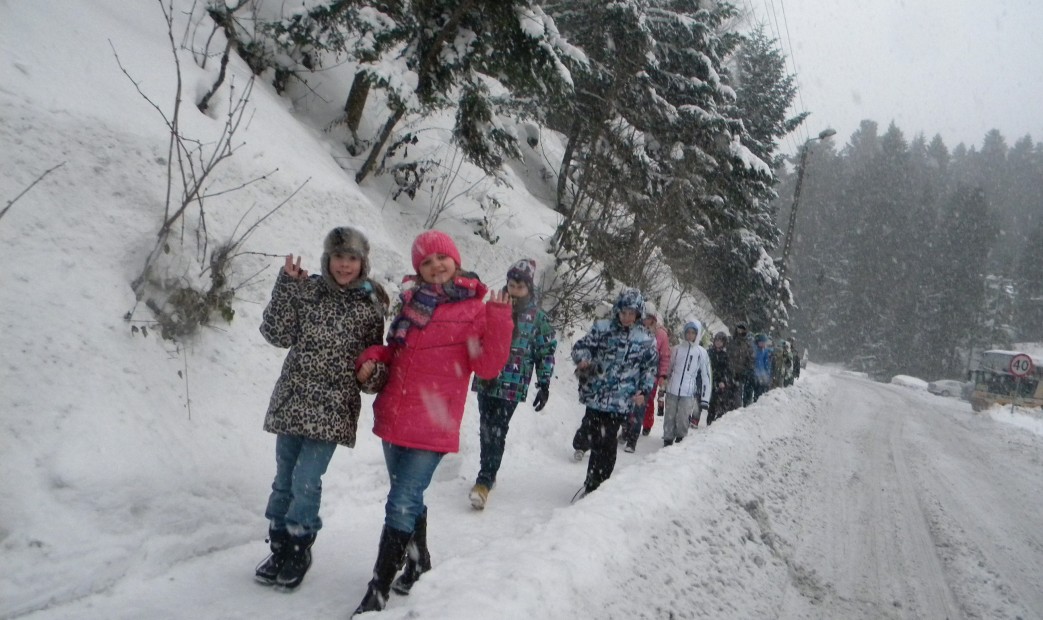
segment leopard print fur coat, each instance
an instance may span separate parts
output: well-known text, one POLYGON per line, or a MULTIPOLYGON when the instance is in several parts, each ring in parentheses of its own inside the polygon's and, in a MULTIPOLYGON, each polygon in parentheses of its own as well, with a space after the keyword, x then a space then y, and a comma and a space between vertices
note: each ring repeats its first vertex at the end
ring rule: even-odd
POLYGON ((315 275, 303 280, 296 280, 280 272, 269 303, 264 312, 260 332, 270 344, 289 349, 272 395, 264 423, 264 430, 278 434, 294 435, 354 447, 361 405, 360 388, 369 391, 387 378, 382 367, 362 386, 358 385, 355 375, 355 361, 366 347, 381 343, 386 308, 376 292, 380 285, 365 279, 343 289, 333 286, 323 276, 315 275))

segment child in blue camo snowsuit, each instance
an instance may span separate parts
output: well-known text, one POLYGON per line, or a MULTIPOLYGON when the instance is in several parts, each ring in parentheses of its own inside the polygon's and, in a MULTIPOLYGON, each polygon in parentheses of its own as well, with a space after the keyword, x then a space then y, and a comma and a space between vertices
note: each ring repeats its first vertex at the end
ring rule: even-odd
POLYGON ((574 344, 571 355, 579 371, 587 375, 580 388, 580 401, 587 406, 584 418, 574 437, 573 446, 580 459, 585 450, 591 450, 585 483, 578 496, 592 492, 611 476, 616 461, 617 437, 620 425, 635 408, 643 411, 646 399, 655 385, 658 360, 655 336, 639 322, 643 312, 644 300, 637 289, 623 289, 615 303, 611 318, 596 321, 590 332, 574 344))
POLYGON ((532 405, 536 412, 541 411, 549 399, 549 386, 554 367, 554 355, 557 344, 554 331, 547 316, 540 308, 534 285, 536 262, 532 259, 521 259, 507 271, 507 291, 511 298, 514 327, 510 353, 507 364, 497 378, 488 380, 475 377, 471 389, 477 392, 480 417, 480 469, 476 481, 468 496, 475 510, 484 510, 489 493, 496 483, 496 477, 502 461, 509 424, 518 403, 525 401, 532 375, 535 370, 537 393, 532 405))

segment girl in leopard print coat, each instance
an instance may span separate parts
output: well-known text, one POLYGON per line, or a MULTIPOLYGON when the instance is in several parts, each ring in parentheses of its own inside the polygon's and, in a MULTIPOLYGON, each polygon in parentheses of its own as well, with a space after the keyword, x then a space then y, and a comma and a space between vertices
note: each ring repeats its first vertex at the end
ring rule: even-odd
POLYGON ((263 429, 276 434, 276 472, 265 514, 269 521, 270 556, 256 568, 257 580, 291 589, 299 585, 311 562, 310 548, 322 523, 319 514, 321 481, 337 445, 354 447, 361 405, 360 388, 369 391, 385 378, 376 374, 360 385, 354 369, 356 359, 367 347, 381 343, 388 298, 380 285, 368 278, 369 241, 358 229, 339 226, 326 235, 321 263, 322 275, 310 275, 288 255, 263 315, 260 331, 269 344, 289 349, 271 398, 263 429))

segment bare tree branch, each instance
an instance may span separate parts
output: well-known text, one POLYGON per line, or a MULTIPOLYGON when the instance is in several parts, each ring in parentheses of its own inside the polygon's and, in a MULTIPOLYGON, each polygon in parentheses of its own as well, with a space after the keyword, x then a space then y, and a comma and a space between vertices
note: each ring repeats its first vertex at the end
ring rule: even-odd
POLYGON ((0 219, 4 216, 17 200, 18 200, 30 190, 46 176, 58 168, 64 165, 65 161, 58 164, 47 170, 40 175, 29 185, 16 196, 8 202, 2 211, 0 211, 0 219))

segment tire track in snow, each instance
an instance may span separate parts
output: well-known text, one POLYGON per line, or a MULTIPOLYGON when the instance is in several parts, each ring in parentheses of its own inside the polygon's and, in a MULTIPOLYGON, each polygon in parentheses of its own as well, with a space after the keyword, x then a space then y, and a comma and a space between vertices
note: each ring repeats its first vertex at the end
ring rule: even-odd
POLYGON ((922 427, 913 438, 918 442, 914 468, 920 478, 931 525, 968 617, 1039 617, 1043 611, 1043 593, 1038 586, 1039 576, 1043 571, 1043 533, 1039 527, 1041 510, 1038 491, 1043 485, 1043 469, 1036 460, 1043 443, 1038 436, 1001 425, 970 413, 966 406, 959 408, 937 406, 925 408, 922 427))
POLYGON ((901 442, 904 411, 889 388, 860 380, 833 377, 834 387, 808 432, 814 458, 809 481, 801 498, 790 505, 795 555, 804 565, 815 566, 830 595, 820 602, 790 594, 785 601, 778 617, 823 618, 957 618, 963 616, 953 595, 919 498, 919 489, 906 464, 901 442))

